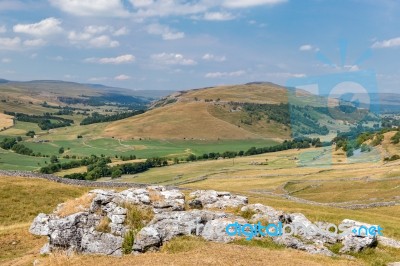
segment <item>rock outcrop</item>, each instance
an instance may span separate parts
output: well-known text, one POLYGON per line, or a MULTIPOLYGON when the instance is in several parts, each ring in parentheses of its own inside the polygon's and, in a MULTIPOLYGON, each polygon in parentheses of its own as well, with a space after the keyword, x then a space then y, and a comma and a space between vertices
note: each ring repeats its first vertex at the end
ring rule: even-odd
MULTIPOLYGON (((247 197, 211 190, 199 190, 190 194, 190 199, 185 202, 185 195, 177 189, 168 189, 162 186, 149 186, 145 188, 134 188, 118 192, 111 190, 96 189, 89 192, 91 202, 86 206, 80 206, 79 212, 65 214, 62 210, 66 205, 61 203, 52 214, 39 214, 34 220, 30 228, 32 234, 48 237, 49 241, 41 250, 42 254, 50 253, 56 249, 92 254, 100 254, 120 256, 127 250, 134 253, 140 253, 157 250, 165 243, 178 236, 198 236, 210 241, 228 243, 249 233, 249 228, 234 235, 228 234, 227 226, 234 224, 244 225, 249 224, 268 224, 279 225, 283 228, 291 227, 293 232, 270 237, 275 243, 314 254, 320 254, 328 256, 336 256, 327 247, 338 242, 343 243, 342 253, 350 252, 358 252, 367 247, 374 247, 378 241, 384 245, 400 248, 400 242, 383 236, 371 237, 353 233, 343 236, 332 234, 325 230, 321 230, 327 223, 313 223, 300 213, 286 213, 261 204, 248 204, 247 197), (130 242, 125 241, 129 234, 134 234, 130 242), (315 232, 311 235, 309 230, 312 226, 315 232), (143 215, 144 211, 152 215, 143 215)), ((349 228, 372 225, 350 220, 344 220, 341 224, 349 228)), ((253 234, 252 238, 266 237, 258 231, 253 234)))

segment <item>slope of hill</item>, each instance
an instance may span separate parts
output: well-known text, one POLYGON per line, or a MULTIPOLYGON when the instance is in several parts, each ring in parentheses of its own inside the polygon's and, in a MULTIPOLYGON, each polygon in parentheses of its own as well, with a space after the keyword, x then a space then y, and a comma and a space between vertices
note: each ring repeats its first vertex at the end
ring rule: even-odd
POLYGON ((61 105, 61 106, 82 104, 83 105, 97 106, 104 105, 108 103, 125 104, 129 104, 139 106, 145 106, 153 100, 158 99, 171 93, 171 91, 138 91, 93 84, 82 84, 78 83, 52 80, 41 80, 24 82, 4 81, 0 82, 0 98, 1 102, 0 107, 0 111, 6 111, 21 112, 31 114, 40 114, 47 111, 40 106, 44 101, 51 105, 61 105))
POLYGON ((162 99, 152 105, 151 110, 142 115, 112 123, 105 128, 104 136, 126 139, 135 138, 170 139, 203 139, 207 140, 222 139, 259 139, 276 138, 283 140, 291 137, 291 131, 300 134, 310 134, 327 135, 338 130, 346 131, 354 121, 359 121, 359 117, 368 115, 365 110, 353 110, 354 115, 347 115, 339 120, 335 118, 335 109, 329 110, 326 106, 326 99, 301 90, 288 89, 272 83, 250 83, 242 85, 214 87, 178 92, 162 99))

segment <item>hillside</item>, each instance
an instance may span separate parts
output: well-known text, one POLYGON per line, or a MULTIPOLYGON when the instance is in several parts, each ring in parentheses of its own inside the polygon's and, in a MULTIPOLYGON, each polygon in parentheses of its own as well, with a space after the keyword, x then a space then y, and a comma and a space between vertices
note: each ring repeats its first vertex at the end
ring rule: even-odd
POLYGON ((82 107, 83 105, 94 106, 99 106, 111 103, 121 104, 126 105, 145 106, 153 100, 163 97, 171 93, 171 91, 136 91, 127 89, 110 87, 96 84, 85 84, 53 80, 43 80, 23 82, 18 82, 3 80, 0 84, 0 112, 6 111, 19 112, 31 114, 41 114, 44 112, 51 112, 48 107, 44 109, 42 105, 44 101, 50 105, 60 106, 65 106, 70 105, 82 107))
POLYGON ((202 139, 206 140, 225 139, 277 139, 282 140, 290 138, 293 132, 305 135, 311 134, 328 135, 333 131, 340 130, 344 131, 360 117, 367 115, 366 111, 356 110, 353 115, 347 115, 339 120, 334 118, 336 109, 326 108, 326 99, 298 89, 292 97, 294 91, 272 83, 249 83, 249 84, 230 86, 222 86, 178 92, 154 103, 149 111, 144 114, 109 124, 104 131, 104 136, 126 139, 187 139, 202 139), (346 125, 345 120, 351 124, 346 125))

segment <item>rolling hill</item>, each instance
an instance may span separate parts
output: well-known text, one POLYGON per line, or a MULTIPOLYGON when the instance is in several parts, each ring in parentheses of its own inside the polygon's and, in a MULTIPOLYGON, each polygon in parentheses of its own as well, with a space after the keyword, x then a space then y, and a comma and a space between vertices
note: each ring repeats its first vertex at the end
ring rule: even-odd
POLYGON ((326 99, 301 90, 290 89, 271 83, 249 83, 249 84, 230 86, 221 86, 177 92, 154 103, 149 111, 141 115, 127 119, 114 122, 106 126, 103 136, 125 139, 137 138, 152 139, 199 139, 204 140, 227 139, 277 139, 282 140, 290 138, 292 133, 307 135, 311 134, 324 135, 334 134, 338 130, 347 131, 353 122, 359 121, 359 117, 368 115, 366 111, 357 110, 351 115, 347 115, 340 120, 335 117, 335 107, 331 110, 326 107, 326 99))

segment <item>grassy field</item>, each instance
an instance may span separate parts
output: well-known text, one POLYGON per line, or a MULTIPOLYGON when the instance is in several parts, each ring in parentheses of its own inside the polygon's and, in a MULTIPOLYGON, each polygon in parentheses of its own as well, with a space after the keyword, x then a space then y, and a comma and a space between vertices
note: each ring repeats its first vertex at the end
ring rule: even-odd
MULTIPOLYGON (((86 265, 90 264, 103 265, 115 264, 122 265, 154 265, 163 264, 186 265, 194 262, 209 265, 243 265, 249 262, 250 253, 252 265, 274 265, 284 263, 288 265, 362 265, 372 256, 367 254, 353 262, 345 259, 335 259, 313 255, 289 249, 276 248, 258 244, 240 243, 227 245, 210 243, 194 238, 177 239, 171 242, 159 253, 153 253, 137 256, 125 256, 121 258, 112 258, 101 256, 88 256, 78 255, 66 256, 60 252, 44 258, 38 254, 40 247, 46 242, 46 238, 34 236, 28 233, 28 228, 35 215, 40 212, 50 213, 58 203, 78 197, 90 189, 89 188, 73 187, 47 181, 12 177, 0 177, 0 192, 3 196, 0 205, 0 265, 27 265, 38 259, 41 265, 86 265), (31 195, 35 195, 33 200, 31 195)), ((365 216, 366 212, 344 211, 331 208, 311 208, 302 204, 293 204, 289 202, 266 197, 251 197, 251 202, 260 202, 291 211, 305 211, 313 220, 318 217, 329 218, 334 221, 344 217, 354 217, 358 218, 365 216)), ((386 208, 385 210, 376 209, 368 220, 373 220, 378 217, 384 218, 389 210, 395 216, 400 210, 392 208, 386 208)), ((400 257, 391 251, 380 249, 378 259, 390 261, 400 257)))

